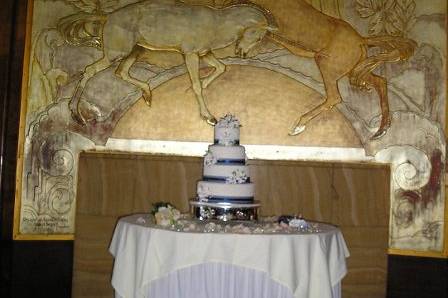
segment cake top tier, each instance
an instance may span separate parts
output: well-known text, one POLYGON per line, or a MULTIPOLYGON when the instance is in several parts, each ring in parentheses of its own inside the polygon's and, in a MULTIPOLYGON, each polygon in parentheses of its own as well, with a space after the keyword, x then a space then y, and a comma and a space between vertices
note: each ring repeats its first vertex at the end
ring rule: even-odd
POLYGON ((240 140, 240 124, 238 119, 232 115, 228 114, 223 117, 219 119, 218 123, 214 126, 214 143, 220 145, 229 146, 238 145, 240 140))

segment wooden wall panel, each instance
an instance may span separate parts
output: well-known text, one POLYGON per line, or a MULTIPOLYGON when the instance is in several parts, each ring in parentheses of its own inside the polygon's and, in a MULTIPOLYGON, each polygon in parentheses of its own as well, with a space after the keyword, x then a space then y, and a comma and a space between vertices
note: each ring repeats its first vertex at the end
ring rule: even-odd
POLYGON ((253 161, 251 164, 251 174, 256 187, 256 199, 262 201, 261 214, 266 216, 284 214, 301 214, 305 217, 320 220, 331 217, 332 201, 327 199, 331 197, 330 180, 331 176, 328 167, 316 167, 306 166, 302 163, 292 162, 287 163, 270 161, 253 161))
POLYGON ((368 168, 366 167, 355 168, 341 167, 334 167, 333 182, 335 193, 340 204, 338 215, 342 216, 338 219, 334 218, 332 222, 345 226, 377 226, 388 227, 389 217, 389 201, 384 199, 390 193, 389 184, 389 170, 385 167, 368 168))
POLYGON ((158 156, 148 156, 113 154, 81 154, 79 161, 76 222, 74 252, 72 297, 113 297, 113 290, 110 283, 113 259, 108 250, 114 227, 119 217, 134 213, 149 213, 152 203, 163 201, 170 202, 184 212, 188 212, 188 199, 194 197, 196 190, 196 183, 201 175, 201 158, 181 158, 158 156))
POLYGON ((87 212, 91 214, 117 216, 138 212, 149 212, 152 203, 160 201, 170 202, 184 212, 188 212, 188 200, 194 197, 196 192, 196 183, 201 175, 201 159, 190 157, 181 159, 161 156, 153 157, 146 156, 112 155, 95 154, 91 155, 81 155, 79 164, 77 212, 87 212))
POLYGON ((350 258, 347 260, 349 272, 343 282, 343 289, 344 297, 386 297, 387 263, 387 258, 389 219, 389 180, 389 168, 380 166, 371 168, 362 166, 358 167, 349 167, 345 166, 335 166, 333 174, 333 183, 335 198, 339 206, 331 221, 341 227, 351 254, 350 258))
POLYGON ((78 214, 77 219, 78 223, 74 252, 75 250, 74 259, 72 297, 113 297, 113 290, 110 285, 110 281, 113 263, 113 259, 107 249, 109 245, 115 224, 117 220, 117 216, 106 216, 78 214))
MULTIPOLYGON (((343 298, 358 297, 385 297, 387 267, 388 211, 389 168, 379 166, 351 165, 335 163, 314 163, 299 161, 273 161, 251 160, 250 167, 253 180, 256 186, 256 197, 262 204, 261 215, 302 214, 305 218, 337 224, 341 227, 352 256, 348 260, 349 272, 343 282, 343 298)), ((125 154, 87 153, 81 155, 79 162, 76 224, 74 254, 73 297, 111 297, 110 275, 113 262, 112 256, 108 252, 108 246, 118 217, 138 212, 149 213, 152 203, 159 201, 170 202, 183 212, 189 211, 188 200, 196 195, 196 182, 202 177, 202 158, 166 156, 125 154)))

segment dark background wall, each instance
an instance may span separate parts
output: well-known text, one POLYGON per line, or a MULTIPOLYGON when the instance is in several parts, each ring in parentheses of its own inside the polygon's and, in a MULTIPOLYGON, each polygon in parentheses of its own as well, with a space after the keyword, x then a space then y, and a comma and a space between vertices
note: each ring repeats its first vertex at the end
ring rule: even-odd
MULTIPOLYGON (((0 155, 0 237, 1 244, 0 251, 0 297, 12 297, 16 298, 27 297, 70 297, 72 274, 73 241, 12 241, 12 235, 15 183, 16 158, 20 108, 20 96, 23 56, 25 43, 25 36, 27 0, 2 0, 0 11, 0 155)), ((388 283, 387 287, 388 297, 423 297, 439 298, 448 297, 448 259, 443 259, 397 256, 389 255, 388 260, 388 283)))
POLYGON ((20 95, 23 57, 25 42, 25 35, 27 4, 27 0, 2 0, 0 6, 0 125, 0 152, 1 156, 0 163, 0 237, 1 241, 0 262, 0 297, 70 297, 73 247, 72 241, 12 241, 12 235, 15 183, 16 158, 20 108, 20 95))

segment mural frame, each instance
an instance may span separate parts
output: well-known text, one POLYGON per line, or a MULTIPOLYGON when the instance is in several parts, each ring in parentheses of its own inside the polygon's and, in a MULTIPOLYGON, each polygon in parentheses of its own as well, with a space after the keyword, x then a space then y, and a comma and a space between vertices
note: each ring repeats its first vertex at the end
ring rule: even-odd
POLYGON ((23 152, 25 140, 25 119, 27 111, 27 103, 28 85, 30 60, 31 44, 31 35, 33 15, 33 8, 34 0, 27 0, 27 9, 25 33, 24 59, 23 63, 21 93, 20 97, 21 101, 20 106, 20 118, 18 140, 17 157, 16 182, 13 228, 13 240, 74 240, 74 234, 62 235, 40 234, 22 234, 19 232, 20 218, 20 210, 22 194, 22 189, 18 186, 22 184, 22 180, 24 157, 24 152, 23 152))
MULTIPOLYGON (((19 135, 17 155, 16 184, 16 188, 14 212, 14 217, 13 238, 16 240, 74 240, 74 233, 64 234, 29 234, 20 232, 20 224, 22 197, 23 170, 25 159, 25 154, 24 150, 26 139, 26 123, 28 92, 28 86, 30 78, 30 65, 32 42, 33 6, 34 0, 28 0, 27 10, 26 33, 24 59, 21 93, 19 135)), ((448 258, 448 231, 447 227, 448 219, 448 208, 446 208, 448 201, 446 182, 445 177, 445 193, 444 198, 445 202, 444 215, 444 232, 443 247, 442 251, 425 251, 402 249, 389 248, 387 253, 391 254, 429 257, 448 258)), ((448 128, 448 110, 445 104, 445 134, 448 128)), ((448 73, 445 68, 445 81, 447 81, 448 73)), ((445 99, 448 95, 447 91, 445 88, 445 99)), ((192 155, 198 155, 197 152, 192 155)))

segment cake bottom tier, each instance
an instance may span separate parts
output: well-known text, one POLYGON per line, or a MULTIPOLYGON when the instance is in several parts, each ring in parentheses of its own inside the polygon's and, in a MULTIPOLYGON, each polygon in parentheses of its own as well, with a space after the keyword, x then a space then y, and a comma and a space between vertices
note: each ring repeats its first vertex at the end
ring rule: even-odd
POLYGON ((197 192, 199 201, 205 202, 226 203, 244 203, 242 204, 252 203, 254 200, 254 183, 230 184, 219 182, 203 181, 199 181, 197 185, 197 192))

